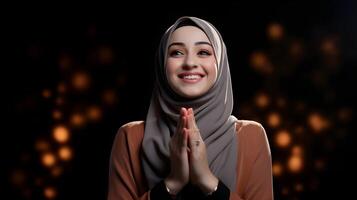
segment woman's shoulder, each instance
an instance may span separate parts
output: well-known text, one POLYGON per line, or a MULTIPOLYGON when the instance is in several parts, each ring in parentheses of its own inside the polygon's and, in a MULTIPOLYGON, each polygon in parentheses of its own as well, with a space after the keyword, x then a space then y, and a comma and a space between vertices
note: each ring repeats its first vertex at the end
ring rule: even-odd
POLYGON ((128 130, 133 129, 137 129, 141 127, 144 127, 144 121, 130 121, 132 122, 128 122, 122 125, 119 129, 128 130))
POLYGON ((236 128, 237 132, 239 132, 243 130, 247 133, 252 133, 253 131, 253 134, 261 131, 265 132, 265 130, 262 124, 256 121, 250 120, 237 120, 236 123, 236 128))
POLYGON ((116 136, 118 137, 123 136, 127 137, 129 135, 139 135, 143 134, 144 130, 144 121, 133 121, 123 124, 117 131, 117 132, 116 136))
POLYGON ((268 144, 268 140, 266 132, 262 124, 258 122, 250 120, 237 120, 236 124, 236 128, 239 141, 240 140, 245 144, 249 144, 246 146, 260 146, 268 144))

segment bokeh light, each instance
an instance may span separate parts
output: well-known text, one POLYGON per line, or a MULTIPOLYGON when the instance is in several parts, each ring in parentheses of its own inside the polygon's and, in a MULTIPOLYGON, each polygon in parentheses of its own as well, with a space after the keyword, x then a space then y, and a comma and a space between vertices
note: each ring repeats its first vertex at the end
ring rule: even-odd
POLYGON ((291 172, 298 173, 296 172, 301 172, 301 171, 303 168, 303 160, 301 156, 297 155, 293 155, 289 158, 288 163, 288 168, 291 172))
POLYGON ((60 143, 64 143, 68 141, 69 139, 69 131, 65 126, 61 125, 58 126, 53 129, 53 136, 56 141, 60 143))
POLYGON ((70 147, 68 146, 64 146, 60 147, 60 148, 58 152, 59 158, 65 161, 67 161, 71 159, 72 159, 72 151, 70 147))
POLYGON ((286 130, 283 130, 279 131, 276 135, 276 143, 278 147, 285 148, 289 146, 291 142, 291 138, 290 133, 286 130))
POLYGON ((44 166, 49 167, 50 167, 54 166, 56 162, 56 158, 53 153, 52 153, 46 152, 48 153, 44 153, 42 156, 42 162, 44 166))
POLYGON ((281 24, 277 23, 272 23, 268 25, 267 30, 268 38, 272 40, 281 40, 283 38, 284 34, 284 29, 281 24))
POLYGON ((44 188, 44 192, 43 190, 44 196, 48 199, 54 199, 57 195, 57 191, 54 187, 50 186, 46 186, 48 187, 44 188))

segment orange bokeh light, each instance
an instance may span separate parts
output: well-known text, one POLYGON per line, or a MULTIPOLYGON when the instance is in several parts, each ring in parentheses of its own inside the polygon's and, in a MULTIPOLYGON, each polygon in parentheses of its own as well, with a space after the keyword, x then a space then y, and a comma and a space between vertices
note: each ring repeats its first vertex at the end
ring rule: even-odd
POLYGON ((69 130, 64 126, 60 125, 56 127, 55 127, 53 131, 53 136, 56 141, 62 143, 67 142, 69 139, 69 130))
POLYGON ((72 153, 73 155, 71 148, 67 146, 64 146, 60 148, 58 152, 59 156, 60 159, 61 157, 61 159, 66 161, 71 159, 72 157, 72 153))
POLYGON ((274 176, 281 176, 283 172, 283 166, 279 163, 273 163, 272 170, 274 176))
POLYGON ((50 98, 52 94, 50 90, 48 89, 44 89, 42 92, 42 96, 45 98, 50 98))
POLYGON ((283 131, 279 131, 276 135, 276 141, 275 139, 277 146, 284 148, 289 146, 291 142, 291 137, 289 132, 285 130, 281 130, 283 131))
POLYGON ((254 69, 265 74, 269 74, 272 73, 273 69, 269 60, 265 53, 261 52, 253 52, 251 56, 250 57, 250 64, 252 67, 254 69))
POLYGON ((317 133, 321 132, 327 128, 329 127, 329 123, 327 119, 318 113, 313 113, 309 115, 308 119, 308 123, 313 130, 317 133))
POLYGON ((56 164, 56 159, 54 155, 51 153, 46 153, 42 155, 42 161, 43 165, 47 166, 45 167, 50 167, 54 166, 55 162, 56 164))
POLYGON ((92 106, 90 107, 89 107, 87 111, 87 115, 88 119, 93 120, 91 121, 96 121, 100 119, 101 119, 102 115, 102 110, 97 106, 92 106))
POLYGON ((261 108, 264 108, 268 106, 270 101, 269 97, 265 93, 261 93, 257 95, 255 99, 256 105, 261 108))
POLYGON ((278 127, 281 123, 281 118, 279 114, 275 112, 273 112, 269 114, 268 117, 268 125, 273 128, 274 128, 278 127))
POLYGON ((281 40, 283 37, 284 33, 284 29, 281 24, 276 23, 272 23, 268 25, 267 30, 267 34, 269 38, 269 39, 274 40, 281 40))
POLYGON ((71 115, 70 122, 73 126, 79 127, 84 125, 85 121, 86 121, 84 116, 82 114, 78 113, 75 113, 71 115))
POLYGON ((45 188, 44 191, 44 196, 49 199, 53 199, 57 196, 57 192, 55 188, 50 186, 49 186, 45 188))
POLYGON ((88 73, 84 72, 77 72, 73 75, 72 80, 72 84, 74 88, 74 89, 81 90, 85 90, 89 88, 90 84, 90 77, 88 73))
POLYGON ((303 167, 303 161, 301 156, 294 155, 290 157, 288 161, 288 167, 290 171, 296 173, 301 171, 303 167))
POLYGON ((58 110, 54 110, 52 113, 52 117, 56 120, 60 120, 62 117, 62 112, 61 112, 58 110))

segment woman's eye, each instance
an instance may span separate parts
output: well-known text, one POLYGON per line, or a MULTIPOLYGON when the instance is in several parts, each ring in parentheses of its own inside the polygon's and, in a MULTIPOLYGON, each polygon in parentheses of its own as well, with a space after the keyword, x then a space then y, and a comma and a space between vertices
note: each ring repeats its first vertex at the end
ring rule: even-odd
POLYGON ((206 50, 201 50, 201 52, 200 50, 198 54, 201 55, 208 56, 212 54, 208 51, 206 50))
POLYGON ((175 51, 170 52, 170 56, 176 56, 183 55, 183 53, 177 50, 173 50, 175 51))

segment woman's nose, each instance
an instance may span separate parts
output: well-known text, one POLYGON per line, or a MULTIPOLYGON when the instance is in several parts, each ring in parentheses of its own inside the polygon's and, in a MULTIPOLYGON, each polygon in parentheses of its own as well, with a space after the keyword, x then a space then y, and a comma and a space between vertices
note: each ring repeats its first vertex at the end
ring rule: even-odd
POLYGON ((185 62, 183 63, 183 67, 186 69, 196 68, 198 66, 197 62, 194 57, 195 56, 190 55, 187 55, 185 59, 185 62))

